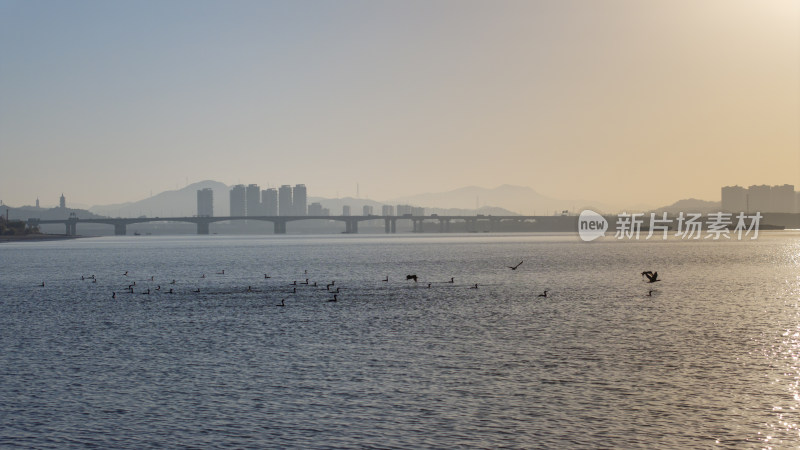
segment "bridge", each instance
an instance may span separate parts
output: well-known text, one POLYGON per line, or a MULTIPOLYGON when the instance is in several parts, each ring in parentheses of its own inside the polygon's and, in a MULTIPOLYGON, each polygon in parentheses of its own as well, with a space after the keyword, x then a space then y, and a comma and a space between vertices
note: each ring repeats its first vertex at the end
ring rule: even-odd
POLYGON ((411 220, 413 225, 413 233, 423 233, 423 222, 428 221, 439 221, 439 232, 449 232, 451 221, 464 221, 467 232, 476 232, 480 229, 491 232, 495 230, 500 222, 507 221, 541 223, 548 223, 552 226, 565 223, 563 219, 569 219, 571 224, 578 219, 574 216, 496 216, 488 215, 466 216, 441 216, 437 215, 421 216, 406 215, 398 216, 387 216, 363 215, 361 216, 234 216, 206 217, 202 216, 182 217, 99 218, 91 219, 81 219, 73 215, 66 219, 46 220, 31 218, 27 221, 29 226, 52 224, 64 224, 67 236, 77 236, 77 224, 107 224, 113 226, 115 235, 127 235, 127 225, 151 222, 184 222, 196 224, 198 235, 209 235, 210 224, 217 222, 246 220, 272 222, 274 234, 285 234, 287 222, 307 220, 341 221, 345 226, 344 233, 358 233, 358 222, 384 220, 385 233, 396 233, 397 220, 411 220))

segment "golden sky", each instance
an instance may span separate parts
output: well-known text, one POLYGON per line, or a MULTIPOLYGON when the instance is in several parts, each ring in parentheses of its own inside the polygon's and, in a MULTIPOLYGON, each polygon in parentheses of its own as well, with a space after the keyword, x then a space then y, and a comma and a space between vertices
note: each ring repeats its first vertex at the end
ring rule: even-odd
POLYGON ((132 201, 200 180, 271 185, 306 183, 312 196, 356 195, 380 200, 471 185, 493 187, 503 184, 525 185, 553 198, 593 200, 607 204, 659 206, 689 197, 718 201, 721 185, 795 184, 800 191, 800 1, 465 1, 217 2, 213 1, 129 2, 82 1, 57 3, 0 0, 0 149, 4 171, 0 181, 0 200, 12 205, 32 204, 38 195, 44 205, 54 205, 62 191, 72 202, 89 205, 132 201))

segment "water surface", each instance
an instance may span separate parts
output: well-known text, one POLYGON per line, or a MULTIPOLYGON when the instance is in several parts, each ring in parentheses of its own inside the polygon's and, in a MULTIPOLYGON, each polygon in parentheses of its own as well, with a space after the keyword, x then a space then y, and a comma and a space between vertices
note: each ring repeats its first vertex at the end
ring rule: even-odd
POLYGON ((43 448, 130 447, 364 448, 477 447, 784 447, 798 444, 800 325, 800 233, 762 233, 758 241, 666 241, 618 242, 608 237, 587 245, 568 235, 255 236, 110 237, 53 242, 2 244, 0 256, 0 445, 43 448), (662 281, 651 285, 639 275, 642 270, 657 270, 662 281), (335 281, 338 302, 324 286, 335 281), (404 279, 407 274, 418 274, 418 283, 404 279), (134 294, 124 291, 135 280, 134 294), (516 271, 506 268, 525 261, 516 271), (549 288, 547 299, 536 296, 549 288))

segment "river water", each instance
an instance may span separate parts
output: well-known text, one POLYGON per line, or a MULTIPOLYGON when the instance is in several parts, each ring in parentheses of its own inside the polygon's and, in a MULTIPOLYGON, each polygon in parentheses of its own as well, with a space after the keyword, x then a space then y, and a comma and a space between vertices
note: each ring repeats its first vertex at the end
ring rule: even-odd
POLYGON ((648 447, 794 447, 800 442, 798 408, 800 404, 800 232, 762 232, 756 241, 615 241, 611 236, 588 244, 571 235, 477 234, 465 235, 219 236, 115 237, 0 244, 0 445, 40 448, 205 448, 220 447, 257 448, 648 447), (650 284, 639 273, 656 269, 662 282, 650 284))

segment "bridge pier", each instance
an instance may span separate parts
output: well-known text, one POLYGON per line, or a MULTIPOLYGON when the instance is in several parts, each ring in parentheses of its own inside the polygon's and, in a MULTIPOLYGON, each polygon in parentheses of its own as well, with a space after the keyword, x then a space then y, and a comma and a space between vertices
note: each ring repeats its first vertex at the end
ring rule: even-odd
POLYGON ((197 234, 200 235, 209 235, 210 233, 210 223, 208 222, 197 222, 197 234))
POLYGON ((75 220, 67 220, 69 221, 65 222, 66 230, 65 232, 66 236, 76 236, 77 234, 77 221, 75 220))
POLYGON ((395 218, 385 218, 385 233, 396 233, 396 225, 397 219, 395 218))
POLYGON ((356 220, 351 219, 345 221, 345 233, 348 234, 357 234, 358 232, 358 221, 356 220))
POLYGON ((126 235, 126 224, 122 223, 118 223, 114 224, 115 235, 119 236, 123 236, 126 235))
POLYGON ((440 231, 442 233, 449 232, 450 230, 450 219, 439 219, 440 231))
POLYGON ((274 228, 274 234, 286 234, 286 221, 284 220, 276 220, 273 222, 274 228))

